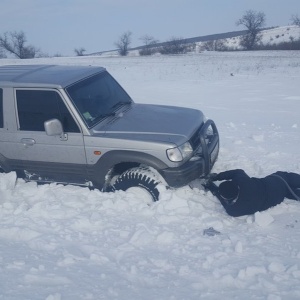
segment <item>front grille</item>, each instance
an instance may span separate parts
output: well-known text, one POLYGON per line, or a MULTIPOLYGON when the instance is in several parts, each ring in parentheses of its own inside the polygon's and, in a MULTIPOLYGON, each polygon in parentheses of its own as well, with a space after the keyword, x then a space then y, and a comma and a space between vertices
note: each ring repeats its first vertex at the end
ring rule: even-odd
POLYGON ((217 158, 219 150, 219 137, 217 129, 215 123, 211 120, 207 120, 205 124, 198 128, 189 141, 193 148, 194 152, 194 157, 202 157, 204 161, 205 174, 208 174, 217 158))
POLYGON ((194 151, 197 150, 197 153, 201 153, 202 152, 201 141, 201 134, 203 135, 202 138, 204 138, 204 141, 207 147, 210 148, 210 146, 214 139, 216 134, 217 134, 214 130, 212 126, 213 125, 208 126, 205 132, 201 132, 204 125, 201 125, 196 131, 193 135, 189 141, 194 151))
POLYGON ((196 130, 196 131, 193 135, 189 141, 193 149, 194 150, 198 149, 198 148, 200 145, 200 133, 202 125, 196 130))

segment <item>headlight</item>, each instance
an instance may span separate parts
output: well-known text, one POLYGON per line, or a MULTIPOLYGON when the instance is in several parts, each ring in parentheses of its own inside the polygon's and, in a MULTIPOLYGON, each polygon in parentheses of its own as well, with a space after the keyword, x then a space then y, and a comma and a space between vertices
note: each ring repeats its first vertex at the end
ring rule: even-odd
POLYGON ((192 147, 189 142, 187 142, 182 145, 174 148, 172 148, 167 150, 167 155, 170 161, 171 160, 173 162, 179 162, 188 158, 192 155, 193 151, 192 147))

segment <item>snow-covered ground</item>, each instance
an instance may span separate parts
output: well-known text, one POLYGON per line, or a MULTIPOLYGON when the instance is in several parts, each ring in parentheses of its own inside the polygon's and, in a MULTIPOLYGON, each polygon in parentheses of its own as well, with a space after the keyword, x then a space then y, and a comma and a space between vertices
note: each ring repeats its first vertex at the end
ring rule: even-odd
MULTIPOLYGON (((14 173, 0 175, 0 299, 56 300, 71 299, 159 299, 163 300, 196 299, 300 299, 300 202, 286 200, 278 206, 254 215, 236 218, 228 216, 220 204, 212 195, 201 190, 196 181, 192 189, 188 187, 163 192, 161 200, 149 207, 137 195, 121 192, 107 194, 73 186, 49 185, 38 186, 16 179, 14 173)), ((243 168, 251 176, 261 177, 278 170, 300 172, 300 51, 292 52, 272 52, 208 53, 180 56, 130 57, 125 58, 111 57, 54 58, 29 60, 0 60, 0 64, 28 64, 33 63, 62 64, 84 64, 101 65, 107 68, 137 102, 165 104, 191 107, 203 110, 206 116, 215 120, 220 132, 221 146, 219 158, 213 171, 217 172, 234 168, 243 168)))

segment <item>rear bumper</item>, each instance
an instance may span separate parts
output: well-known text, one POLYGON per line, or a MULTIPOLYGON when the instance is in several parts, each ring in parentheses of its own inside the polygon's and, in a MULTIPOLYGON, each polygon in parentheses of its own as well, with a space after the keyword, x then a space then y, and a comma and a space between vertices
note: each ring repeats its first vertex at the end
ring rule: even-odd
POLYGON ((188 184, 192 181, 201 177, 203 177, 210 173, 213 166, 217 159, 219 151, 219 135, 215 124, 212 120, 208 120, 204 125, 201 130, 199 134, 200 140, 200 147, 193 157, 188 161, 179 167, 160 170, 161 175, 163 176, 169 186, 174 187, 178 187, 183 186, 188 184))

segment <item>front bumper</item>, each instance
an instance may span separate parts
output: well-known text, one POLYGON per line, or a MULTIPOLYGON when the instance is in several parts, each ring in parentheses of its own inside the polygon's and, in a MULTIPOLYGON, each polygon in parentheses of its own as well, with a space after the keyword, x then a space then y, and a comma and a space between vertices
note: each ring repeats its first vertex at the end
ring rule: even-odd
POLYGON ((199 132, 200 146, 198 150, 191 159, 179 167, 160 170, 161 175, 163 176, 167 183, 171 187, 180 187, 188 184, 192 181, 201 177, 203 177, 209 174, 214 164, 217 159, 219 151, 219 135, 215 123, 211 120, 207 120, 199 132))

